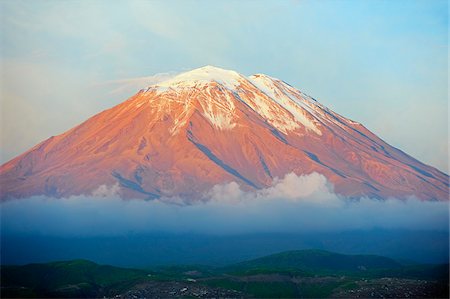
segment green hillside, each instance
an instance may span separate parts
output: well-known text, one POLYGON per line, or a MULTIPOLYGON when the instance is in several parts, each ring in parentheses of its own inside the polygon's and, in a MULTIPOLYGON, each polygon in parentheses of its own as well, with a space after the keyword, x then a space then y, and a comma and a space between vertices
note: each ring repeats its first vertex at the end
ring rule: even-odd
POLYGON ((1 273, 2 297, 81 297, 95 297, 101 295, 108 295, 113 290, 117 292, 125 289, 134 283, 146 277, 147 273, 143 270, 129 269, 97 264, 86 260, 75 260, 71 261, 56 262, 40 264, 31 264, 23 266, 2 266, 1 273))
POLYGON ((86 260, 79 260, 17 266, 1 266, 1 297, 43 297, 90 298, 94 297, 121 298, 167 298, 178 297, 182 298, 239 297, 278 298, 375 297, 448 297, 448 264, 440 265, 405 265, 386 257, 367 255, 346 255, 318 250, 304 250, 284 252, 220 268, 195 265, 176 265, 145 270, 121 268, 97 264, 86 260))
POLYGON ((229 271, 233 270, 240 271, 250 271, 260 269, 290 270, 297 271, 303 271, 313 273, 318 272, 364 272, 373 270, 388 269, 395 269, 403 267, 400 263, 392 259, 386 257, 371 255, 346 255, 320 250, 301 250, 297 251, 291 251, 279 253, 244 262, 227 267, 229 271))

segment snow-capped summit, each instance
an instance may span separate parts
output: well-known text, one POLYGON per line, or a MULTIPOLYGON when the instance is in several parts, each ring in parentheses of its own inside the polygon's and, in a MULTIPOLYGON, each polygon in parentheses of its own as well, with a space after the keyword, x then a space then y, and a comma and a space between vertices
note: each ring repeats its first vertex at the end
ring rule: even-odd
POLYGON ((209 66, 205 66, 182 74, 141 91, 119 105, 100 113, 61 135, 50 138, 0 167, 1 199, 43 194, 56 197, 95 193, 101 187, 118 186, 120 196, 127 198, 155 198, 163 196, 180 196, 196 201, 214 185, 235 181, 245 189, 256 189, 269 186, 277 179, 291 172, 301 175, 316 172, 324 175, 335 187, 335 191, 343 195, 355 197, 365 196, 381 198, 393 197, 402 198, 413 196, 425 200, 448 200, 448 175, 422 163, 386 143, 363 126, 332 111, 317 101, 281 80, 262 74, 247 77, 236 72, 209 66))
POLYGON ((200 84, 206 84, 211 82, 215 82, 220 84, 228 88, 233 89, 237 87, 241 81, 245 79, 245 77, 234 71, 222 69, 220 68, 208 65, 206 66, 182 73, 169 80, 160 83, 156 86, 169 88, 184 87, 191 87, 200 84))

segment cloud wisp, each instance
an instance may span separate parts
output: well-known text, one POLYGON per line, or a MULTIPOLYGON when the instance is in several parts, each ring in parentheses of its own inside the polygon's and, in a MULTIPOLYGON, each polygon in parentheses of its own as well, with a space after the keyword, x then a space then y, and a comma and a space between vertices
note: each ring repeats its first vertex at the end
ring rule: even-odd
POLYGON ((334 194, 332 186, 323 175, 315 173, 301 177, 291 173, 281 179, 277 179, 272 186, 255 192, 245 192, 234 182, 213 187, 206 195, 207 200, 187 205, 182 198, 167 198, 152 201, 134 200, 123 200, 114 195, 118 186, 107 187, 102 186, 91 196, 81 196, 59 199, 38 196, 24 199, 1 203, 2 229, 3 234, 32 233, 60 236, 83 236, 122 235, 132 233, 189 233, 225 235, 232 234, 261 233, 334 232, 380 228, 385 229, 429 230, 448 231, 449 202, 425 202, 412 198, 405 200, 394 199, 378 200, 368 198, 350 199, 334 194))
POLYGON ((178 72, 165 72, 163 73, 159 73, 151 76, 131 78, 122 79, 106 81, 101 83, 95 84, 95 86, 104 86, 113 87, 109 94, 131 94, 139 90, 149 86, 154 85, 159 83, 170 79, 180 73, 178 72))

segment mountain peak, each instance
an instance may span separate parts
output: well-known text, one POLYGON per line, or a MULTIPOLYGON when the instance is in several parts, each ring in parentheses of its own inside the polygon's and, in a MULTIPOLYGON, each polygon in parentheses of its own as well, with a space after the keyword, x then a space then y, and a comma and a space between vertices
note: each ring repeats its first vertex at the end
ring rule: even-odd
POLYGON ((205 66, 194 69, 188 72, 194 72, 198 71, 207 72, 232 72, 236 73, 235 71, 231 70, 229 70, 221 68, 211 65, 205 65, 205 66))
POLYGON ((239 81, 246 79, 243 75, 231 70, 227 70, 213 66, 208 65, 179 74, 172 78, 156 85, 159 87, 165 88, 186 87, 192 87, 192 86, 208 84, 212 82, 215 82, 224 86, 228 88, 233 89, 239 85, 239 81))

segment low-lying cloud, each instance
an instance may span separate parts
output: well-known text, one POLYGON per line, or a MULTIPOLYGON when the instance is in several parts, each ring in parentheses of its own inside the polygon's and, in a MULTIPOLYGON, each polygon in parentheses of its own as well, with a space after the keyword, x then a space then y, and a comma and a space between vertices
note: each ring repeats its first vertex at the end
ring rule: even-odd
POLYGON ((199 201, 193 204, 187 204, 182 198, 166 198, 152 201, 136 200, 123 200, 116 196, 117 186, 102 186, 91 196, 77 196, 61 199, 38 196, 25 199, 9 201, 1 204, 2 232, 7 234, 24 233, 36 233, 48 235, 79 236, 118 235, 132 233, 168 232, 175 233, 232 234, 287 232, 328 232, 379 228, 385 229, 435 230, 448 231, 449 202, 424 202, 413 198, 402 200, 392 198, 384 200, 365 198, 349 199, 333 193, 333 187, 324 176, 316 173, 299 177, 292 173, 281 179, 275 179, 273 186, 254 192, 244 192, 236 182, 214 186, 206 195, 207 200, 199 201))

